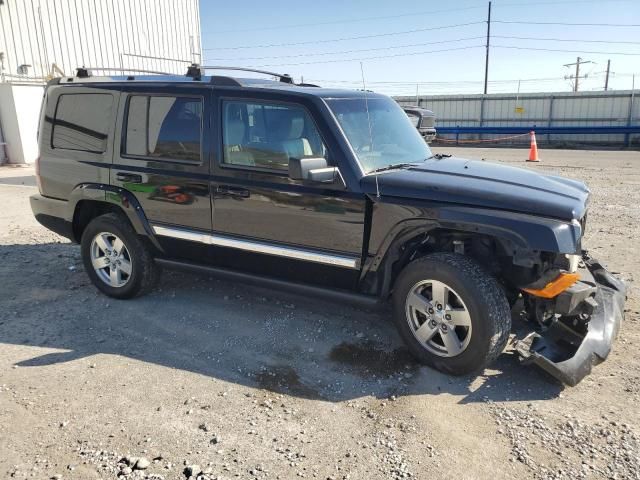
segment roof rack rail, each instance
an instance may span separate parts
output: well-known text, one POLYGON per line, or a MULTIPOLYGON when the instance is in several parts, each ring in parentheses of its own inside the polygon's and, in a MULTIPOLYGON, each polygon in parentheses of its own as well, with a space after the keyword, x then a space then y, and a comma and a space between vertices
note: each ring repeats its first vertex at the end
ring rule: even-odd
POLYGON ((279 78, 280 82, 292 84, 294 83, 292 77, 288 74, 282 74, 274 72, 256 69, 241 67, 215 66, 197 66, 195 63, 190 69, 196 66, 203 70, 229 70, 250 72, 254 73, 258 73, 273 76, 279 78))
POLYGON ((127 72, 144 73, 164 75, 170 75, 175 76, 176 74, 167 72, 151 70, 147 70, 132 68, 106 67, 81 67, 76 69, 76 76, 80 78, 87 78, 92 76, 92 71, 106 71, 127 72))

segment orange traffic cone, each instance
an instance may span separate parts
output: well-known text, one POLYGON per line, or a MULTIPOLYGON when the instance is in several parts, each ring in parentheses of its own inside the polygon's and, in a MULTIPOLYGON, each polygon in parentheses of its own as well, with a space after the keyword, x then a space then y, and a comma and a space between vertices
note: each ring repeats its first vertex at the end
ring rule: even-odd
POLYGON ((534 131, 530 131, 530 149, 529 158, 526 160, 529 162, 539 162, 540 160, 538 156, 538 152, 536 139, 534 131))

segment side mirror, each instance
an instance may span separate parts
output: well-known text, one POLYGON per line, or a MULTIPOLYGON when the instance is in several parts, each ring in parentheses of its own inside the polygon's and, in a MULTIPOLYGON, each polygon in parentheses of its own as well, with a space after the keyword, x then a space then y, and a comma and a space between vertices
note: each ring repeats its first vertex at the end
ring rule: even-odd
POLYGON ((325 158, 320 157, 318 158, 290 158, 289 163, 289 178, 297 180, 304 180, 322 183, 332 183, 338 175, 338 167, 329 167, 325 158))

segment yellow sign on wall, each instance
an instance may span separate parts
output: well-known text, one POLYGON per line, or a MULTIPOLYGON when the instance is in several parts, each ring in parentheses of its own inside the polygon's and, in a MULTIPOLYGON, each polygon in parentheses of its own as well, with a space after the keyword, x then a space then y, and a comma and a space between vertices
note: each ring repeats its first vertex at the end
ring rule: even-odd
POLYGON ((515 109, 515 113, 521 114, 525 112, 525 110, 523 106, 516 106, 515 109))

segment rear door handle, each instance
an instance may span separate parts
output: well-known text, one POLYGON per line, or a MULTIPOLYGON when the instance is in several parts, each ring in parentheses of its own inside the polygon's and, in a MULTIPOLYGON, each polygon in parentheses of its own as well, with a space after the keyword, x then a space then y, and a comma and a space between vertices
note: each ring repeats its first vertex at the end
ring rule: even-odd
POLYGON ((233 196, 238 197, 245 198, 249 198, 250 194, 249 190, 241 188, 224 185, 216 186, 216 193, 223 195, 233 196))
POLYGON ((121 182, 134 183, 142 183, 142 176, 138 174, 137 174, 118 172, 116 175, 116 180, 121 182))

